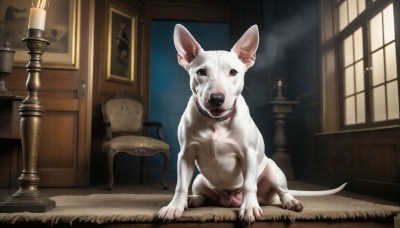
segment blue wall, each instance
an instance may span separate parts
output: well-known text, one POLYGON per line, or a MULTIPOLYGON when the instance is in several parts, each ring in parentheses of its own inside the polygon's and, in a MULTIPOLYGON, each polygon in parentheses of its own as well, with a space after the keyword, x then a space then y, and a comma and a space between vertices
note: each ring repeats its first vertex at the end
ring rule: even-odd
MULTIPOLYGON (((179 23, 185 26, 191 33, 205 50, 230 50, 229 43, 229 24, 213 23, 185 22, 171 21, 153 21, 151 31, 150 87, 150 97, 149 120, 162 122, 163 126, 162 130, 167 142, 171 147, 171 161, 166 180, 172 183, 176 181, 176 177, 177 155, 180 149, 177 137, 177 128, 182 114, 191 95, 189 84, 189 77, 187 73, 177 62, 177 54, 173 42, 173 33, 175 25, 179 23)), ((158 181, 160 177, 163 161, 162 155, 157 155, 148 159, 148 176, 148 181, 158 181)), ((154 131, 148 134, 155 135, 154 131)))

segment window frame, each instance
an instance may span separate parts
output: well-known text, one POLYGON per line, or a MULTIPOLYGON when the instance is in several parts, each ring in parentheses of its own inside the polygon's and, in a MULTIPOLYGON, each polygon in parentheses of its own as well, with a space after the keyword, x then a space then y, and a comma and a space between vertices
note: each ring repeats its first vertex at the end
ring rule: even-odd
MULTIPOLYGON (((366 7, 364 11, 359 14, 356 18, 349 23, 340 32, 339 25, 339 5, 346 0, 339 0, 334 4, 335 8, 334 12, 335 35, 334 42, 336 57, 335 55, 338 94, 337 98, 338 106, 339 128, 340 130, 361 129, 396 125, 400 125, 400 119, 387 120, 375 122, 373 121, 372 100, 372 88, 373 88, 371 80, 372 75, 369 70, 364 77, 365 107, 365 123, 358 123, 347 125, 345 123, 346 116, 345 109, 344 76, 345 78, 344 70, 345 68, 343 63, 344 59, 343 55, 342 46, 344 40, 351 35, 361 27, 362 28, 363 50, 363 56, 364 70, 371 65, 370 54, 378 50, 370 51, 369 48, 370 43, 369 30, 369 21, 379 13, 383 11, 388 5, 393 4, 395 33, 395 39, 396 51, 397 74, 398 98, 400 103, 400 46, 399 42, 400 36, 399 21, 400 15, 398 3, 392 0, 377 0, 379 1, 366 0, 366 7)), ((383 49, 385 49, 385 45, 378 49, 383 49)), ((385 80, 385 89, 388 84, 385 80)), ((387 101, 387 94, 386 96, 386 103, 387 101)))

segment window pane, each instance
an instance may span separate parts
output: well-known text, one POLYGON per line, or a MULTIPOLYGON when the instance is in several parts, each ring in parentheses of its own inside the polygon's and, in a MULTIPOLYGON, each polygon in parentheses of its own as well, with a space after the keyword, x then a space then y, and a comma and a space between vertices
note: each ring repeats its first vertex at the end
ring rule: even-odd
POLYGON ((387 84, 388 102, 388 119, 398 119, 399 117, 399 110, 398 91, 398 84, 397 80, 387 84))
POLYGON ((355 101, 354 96, 352 96, 350 97, 345 99, 345 124, 348 125, 355 124, 356 122, 355 117, 355 101))
POLYGON ((356 96, 357 102, 357 122, 358 124, 363 123, 367 122, 366 121, 365 103, 365 94, 363 93, 357 94, 357 98, 356 96))
POLYGON ((386 120, 386 111, 385 94, 385 90, 384 86, 380 86, 378 87, 373 89, 373 118, 374 122, 386 120))
POLYGON ((362 32, 362 28, 359 28, 354 34, 354 60, 356 61, 362 58, 363 58, 363 43, 362 32))
POLYGON ((393 4, 391 4, 383 11, 384 29, 384 38, 385 44, 386 44, 395 39, 394 28, 394 21, 393 8, 393 4))
POLYGON ((374 86, 384 82, 384 67, 383 50, 380 50, 372 54, 372 85, 374 86))
POLYGON ((363 61, 358 61, 360 62, 356 63, 355 68, 356 87, 356 92, 359 92, 364 90, 364 66, 363 61))
POLYGON ((347 9, 347 1, 345 1, 341 3, 339 7, 339 30, 343 30, 343 28, 347 26, 348 22, 347 9))
POLYGON ((354 62, 353 51, 353 36, 351 35, 345 39, 344 42, 343 48, 344 50, 344 66, 347 66, 353 63, 354 62))
POLYGON ((365 9, 365 0, 358 0, 358 13, 361 14, 365 9))
POLYGON ((370 37, 371 41, 370 45, 371 47, 371 51, 373 51, 382 46, 383 44, 383 40, 382 33, 383 35, 382 26, 382 15, 383 14, 379 13, 370 21, 370 37))
POLYGON ((345 69, 345 86, 344 84, 345 90, 345 96, 348 96, 354 94, 354 68, 355 67, 351 66, 345 69))
POLYGON ((385 49, 385 57, 386 71, 386 75, 387 81, 397 78, 397 69, 395 47, 395 43, 393 42, 392 44, 388 45, 385 49))
POLYGON ((357 0, 348 0, 348 4, 349 18, 349 23, 354 20, 357 16, 358 15, 357 4, 357 0))

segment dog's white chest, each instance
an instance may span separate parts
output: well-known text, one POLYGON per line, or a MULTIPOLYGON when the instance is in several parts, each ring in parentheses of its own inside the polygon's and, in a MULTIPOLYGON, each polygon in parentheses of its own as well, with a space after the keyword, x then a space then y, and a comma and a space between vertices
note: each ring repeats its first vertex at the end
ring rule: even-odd
POLYGON ((200 147, 196 159, 197 166, 200 171, 214 187, 225 189, 234 189, 241 186, 243 179, 240 159, 242 158, 240 148, 235 140, 234 133, 223 128, 216 128, 218 129, 206 131, 199 140, 200 147))

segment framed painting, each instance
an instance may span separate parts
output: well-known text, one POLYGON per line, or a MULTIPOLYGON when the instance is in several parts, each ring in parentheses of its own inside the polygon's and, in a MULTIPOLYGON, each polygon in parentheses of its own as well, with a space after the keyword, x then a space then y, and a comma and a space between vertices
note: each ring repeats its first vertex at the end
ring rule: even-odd
POLYGON ((110 5, 108 19, 108 32, 107 65, 107 80, 115 81, 125 83, 130 83, 134 81, 135 63, 135 47, 137 32, 137 16, 127 12, 124 12, 116 8, 112 5, 110 5))
MULTIPOLYGON (((45 29, 44 36, 50 43, 42 57, 43 59, 43 67, 48 68, 70 68, 74 69, 78 68, 77 63, 78 42, 77 41, 79 33, 79 0, 53 0, 50 4, 46 17, 45 29)), ((26 49, 25 45, 21 40, 27 36, 27 28, 31 3, 31 0, 0 0, 0 43, 10 42, 11 46, 16 52, 14 58, 14 65, 17 66, 25 67, 28 61, 29 56, 26 49)))

